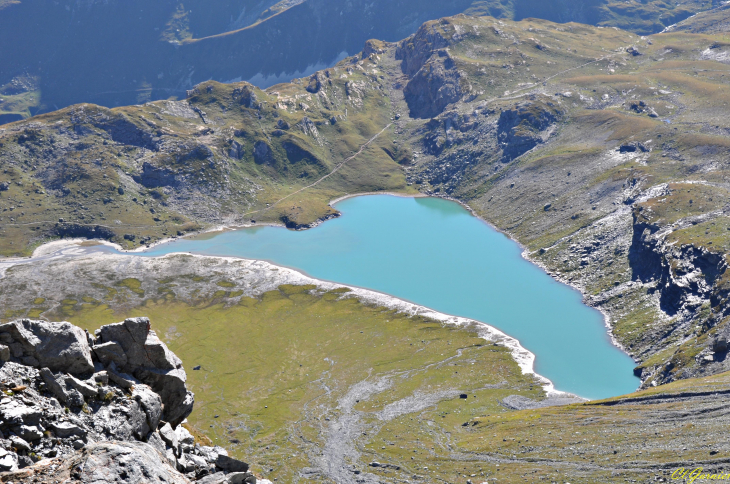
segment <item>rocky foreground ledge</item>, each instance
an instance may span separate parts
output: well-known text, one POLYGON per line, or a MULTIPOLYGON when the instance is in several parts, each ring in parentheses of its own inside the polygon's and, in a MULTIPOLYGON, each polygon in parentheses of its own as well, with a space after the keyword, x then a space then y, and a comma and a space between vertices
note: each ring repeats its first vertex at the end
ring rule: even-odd
POLYGON ((0 325, 0 454, 0 482, 38 482, 99 483, 104 482, 237 484, 258 482, 247 464, 228 456, 224 448, 199 445, 182 424, 193 409, 194 396, 186 387, 186 373, 179 358, 156 336, 147 318, 135 318, 102 327, 93 335, 69 323, 22 320, 0 325))

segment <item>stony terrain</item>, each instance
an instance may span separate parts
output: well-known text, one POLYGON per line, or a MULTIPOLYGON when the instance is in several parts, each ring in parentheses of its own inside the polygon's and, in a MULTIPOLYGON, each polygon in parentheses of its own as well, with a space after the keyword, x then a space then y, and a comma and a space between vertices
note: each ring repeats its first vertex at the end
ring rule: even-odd
POLYGON ((66 482, 156 482, 255 483, 256 479, 248 470, 248 465, 230 457, 222 447, 201 446, 184 425, 193 408, 193 394, 185 388, 186 375, 181 362, 154 333, 147 318, 138 318, 100 327, 93 335, 71 324, 28 320, 19 320, 0 325, 0 383, 4 394, 0 403, 0 477, 1 481, 54 482, 64 478, 66 482))

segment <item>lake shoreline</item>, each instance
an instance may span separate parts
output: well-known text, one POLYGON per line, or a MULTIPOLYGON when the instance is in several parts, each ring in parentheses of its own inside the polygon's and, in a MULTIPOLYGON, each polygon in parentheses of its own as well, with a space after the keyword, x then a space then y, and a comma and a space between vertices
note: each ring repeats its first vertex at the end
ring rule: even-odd
MULTIPOLYGON (((27 263, 38 257, 48 257, 71 246, 79 248, 100 245, 108 247, 120 254, 139 255, 154 248, 179 240, 193 240, 197 237, 208 235, 212 237, 221 233, 256 227, 275 227, 286 228, 283 224, 271 223, 253 224, 219 225, 182 237, 173 237, 161 240, 156 243, 130 250, 125 250, 117 243, 96 239, 67 239, 51 241, 36 248, 30 258, 0 260, 0 271, 17 263, 27 263)), ((614 337, 610 322, 610 315, 605 311, 590 304, 582 288, 552 272, 541 262, 533 259, 526 247, 513 237, 510 233, 500 229, 478 215, 468 204, 444 195, 418 194, 414 195, 394 192, 370 192, 366 193, 347 194, 329 201, 329 205, 333 207, 338 203, 347 199, 372 195, 384 195, 401 198, 435 198, 455 202, 474 217, 495 231, 507 237, 519 247, 522 259, 539 268, 554 281, 565 285, 581 295, 581 304, 596 310, 601 314, 603 325, 612 345, 626 355, 630 356, 614 337)), ((497 332, 503 336, 514 340, 511 348, 513 356, 525 373, 535 374, 539 378, 544 378, 547 383, 543 385, 547 393, 556 392, 560 394, 565 393, 557 390, 551 380, 537 373, 534 367, 535 355, 522 347, 518 339, 507 335, 495 327, 473 318, 462 318, 483 325, 492 332, 497 332)), ((276 266, 296 271, 315 280, 337 284, 364 291, 375 292, 386 298, 390 298, 424 308, 428 308, 399 297, 375 290, 310 276, 300 268, 291 267, 262 258, 258 259, 235 256, 230 256, 234 259, 253 260, 261 260, 276 266)), ((321 220, 307 228, 314 228, 327 220, 321 220)), ((214 257, 226 258, 226 256, 205 256, 214 257)), ((177 252, 175 253, 190 254, 187 252, 177 252)), ((444 316, 449 316, 444 313, 438 313, 444 316)))

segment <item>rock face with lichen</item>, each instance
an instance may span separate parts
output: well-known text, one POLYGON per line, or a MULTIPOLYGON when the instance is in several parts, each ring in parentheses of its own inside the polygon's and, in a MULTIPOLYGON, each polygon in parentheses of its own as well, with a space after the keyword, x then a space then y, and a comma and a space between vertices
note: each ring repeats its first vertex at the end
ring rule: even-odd
POLYGON ((0 388, 3 394, 0 404, 0 481, 54 482, 60 479, 75 483, 110 482, 140 482, 144 481, 185 483, 203 480, 206 484, 223 483, 255 483, 256 479, 248 470, 248 465, 229 456, 223 448, 201 446, 183 425, 193 408, 194 396, 185 386, 186 375, 180 360, 154 333, 147 318, 132 318, 119 323, 103 326, 92 335, 69 323, 23 320, 0 325, 0 388))

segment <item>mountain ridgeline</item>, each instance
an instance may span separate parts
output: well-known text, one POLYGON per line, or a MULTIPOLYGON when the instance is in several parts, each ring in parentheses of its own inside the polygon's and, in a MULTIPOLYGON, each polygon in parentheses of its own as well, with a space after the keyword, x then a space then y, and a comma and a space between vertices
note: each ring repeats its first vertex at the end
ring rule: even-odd
POLYGON ((559 22, 575 22, 623 28, 641 34, 654 33, 712 5, 707 2, 692 0, 679 4, 662 0, 561 0, 547 3, 534 0, 388 0, 337 2, 330 0, 258 0, 172 1, 87 1, 1 0, 0 5, 0 45, 13 48, 0 49, 0 124, 83 102, 112 107, 183 96, 186 89, 210 79, 222 82, 246 80, 263 87, 309 74, 359 50, 368 38, 397 41, 411 34, 426 20, 461 13, 511 19, 537 17, 559 22))

